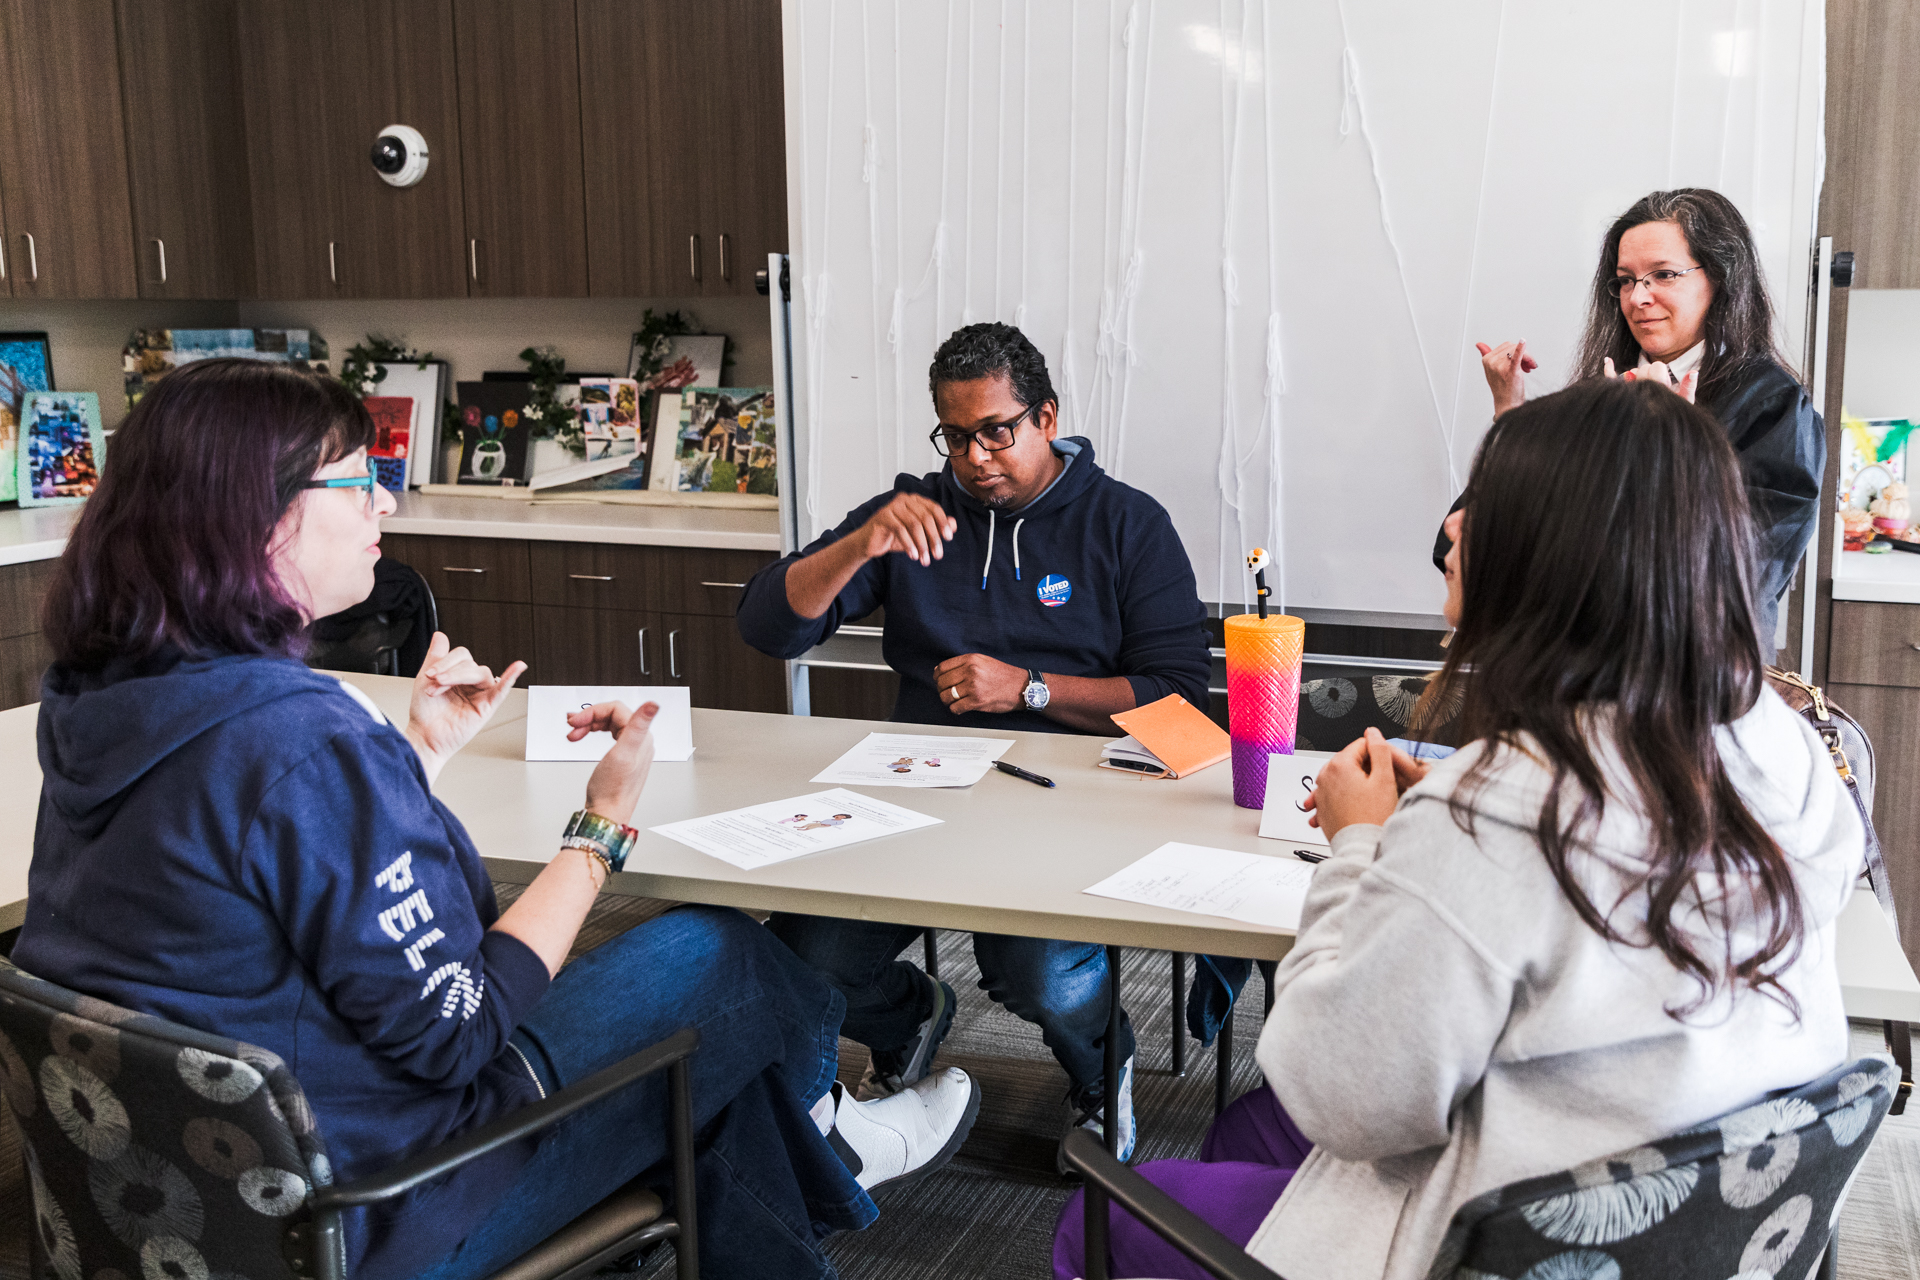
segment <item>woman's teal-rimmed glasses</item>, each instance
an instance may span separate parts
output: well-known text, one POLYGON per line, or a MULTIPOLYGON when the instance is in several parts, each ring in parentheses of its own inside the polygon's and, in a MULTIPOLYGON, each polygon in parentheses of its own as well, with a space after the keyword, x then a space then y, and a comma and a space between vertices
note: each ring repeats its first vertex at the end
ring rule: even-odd
POLYGON ((375 500, 375 490, 378 483, 377 477, 371 469, 368 474, 323 480, 308 481, 299 486, 302 489, 366 489, 366 503, 369 510, 373 508, 375 500))

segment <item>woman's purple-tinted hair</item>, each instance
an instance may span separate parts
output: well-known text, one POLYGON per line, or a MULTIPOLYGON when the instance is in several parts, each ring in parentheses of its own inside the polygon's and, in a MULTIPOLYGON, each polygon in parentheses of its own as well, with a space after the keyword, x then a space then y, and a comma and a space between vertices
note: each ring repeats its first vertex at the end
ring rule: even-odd
POLYGON ((217 359, 186 364, 148 391, 112 438, 100 484, 85 505, 65 548, 44 608, 44 630, 57 660, 79 670, 95 670, 120 657, 139 661, 169 649, 195 658, 227 653, 297 653, 306 623, 270 563, 275 528, 317 469, 371 443, 375 429, 363 405, 340 383, 324 376, 251 360, 217 359))

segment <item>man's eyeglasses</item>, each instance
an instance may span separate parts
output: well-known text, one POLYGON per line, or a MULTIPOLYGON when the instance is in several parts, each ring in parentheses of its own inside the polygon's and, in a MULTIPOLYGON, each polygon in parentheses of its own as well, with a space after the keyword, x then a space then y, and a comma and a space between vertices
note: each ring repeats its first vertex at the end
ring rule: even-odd
POLYGON ((378 483, 377 476, 370 470, 368 474, 323 480, 308 481, 299 486, 302 489, 363 489, 367 492, 365 500, 368 509, 372 511, 375 501, 375 490, 378 483))
POLYGON ((1606 283, 1608 290, 1616 299, 1629 294, 1640 284, 1645 283, 1651 291, 1664 291, 1684 276, 1704 268, 1698 266, 1682 270, 1664 269, 1653 271, 1643 278, 1629 275, 1617 275, 1606 283))
POLYGON ((1011 447, 1015 441, 1015 430, 1039 406, 1030 406, 1016 418, 1005 422, 989 424, 971 431, 941 424, 928 437, 945 457, 960 457, 966 455, 976 439, 986 451, 1002 451, 1011 447))

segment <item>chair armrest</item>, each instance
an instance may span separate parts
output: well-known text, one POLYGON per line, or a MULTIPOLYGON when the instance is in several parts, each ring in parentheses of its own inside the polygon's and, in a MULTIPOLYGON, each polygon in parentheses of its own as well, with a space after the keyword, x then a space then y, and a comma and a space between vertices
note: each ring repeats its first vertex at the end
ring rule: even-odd
POLYGON ((316 1214, 372 1204, 398 1195, 445 1174, 482 1155, 535 1134, 567 1116, 614 1093, 633 1082, 690 1057, 701 1041, 697 1028, 686 1027, 671 1036, 533 1104, 420 1153, 388 1169, 345 1186, 316 1188, 311 1206, 316 1214))
MULTIPOLYGON (((1102 1140, 1086 1129, 1077 1129, 1067 1135, 1062 1148, 1068 1163, 1083 1175, 1089 1199, 1109 1197, 1202 1268, 1222 1280, 1283 1280, 1206 1222, 1107 1152, 1102 1140)), ((1088 1258, 1086 1275, 1106 1275, 1106 1270, 1088 1258)), ((1090 1233, 1089 1252, 1095 1246, 1090 1233)))

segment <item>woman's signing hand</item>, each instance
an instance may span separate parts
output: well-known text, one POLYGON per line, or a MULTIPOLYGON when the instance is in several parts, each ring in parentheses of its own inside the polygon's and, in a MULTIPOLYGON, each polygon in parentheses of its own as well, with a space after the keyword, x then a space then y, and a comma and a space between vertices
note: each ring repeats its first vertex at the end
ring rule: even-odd
POLYGON ((1496 417, 1525 401, 1525 374, 1538 369, 1537 361, 1525 353, 1525 340, 1520 340, 1491 347, 1485 343, 1474 344, 1482 357, 1483 371, 1494 399, 1494 413, 1496 417))
POLYGON ((436 631, 413 685, 406 735, 419 753, 431 781, 448 760, 462 748, 485 725, 527 665, 517 660, 496 679, 489 668, 475 662, 467 647, 452 648, 446 634, 436 631))
POLYGON ((609 701, 569 713, 569 741, 579 741, 592 732, 605 731, 615 734, 615 743, 594 769, 586 788, 586 809, 620 825, 630 824, 650 771, 655 749, 649 729, 660 707, 651 701, 631 713, 623 703, 609 701))
POLYGON ((1426 767, 1395 750, 1376 729, 1370 727, 1362 738, 1356 740, 1328 761, 1316 779, 1316 789, 1306 805, 1313 811, 1315 824, 1331 839, 1347 826, 1357 824, 1383 824, 1392 815, 1402 790, 1425 775, 1426 767))

